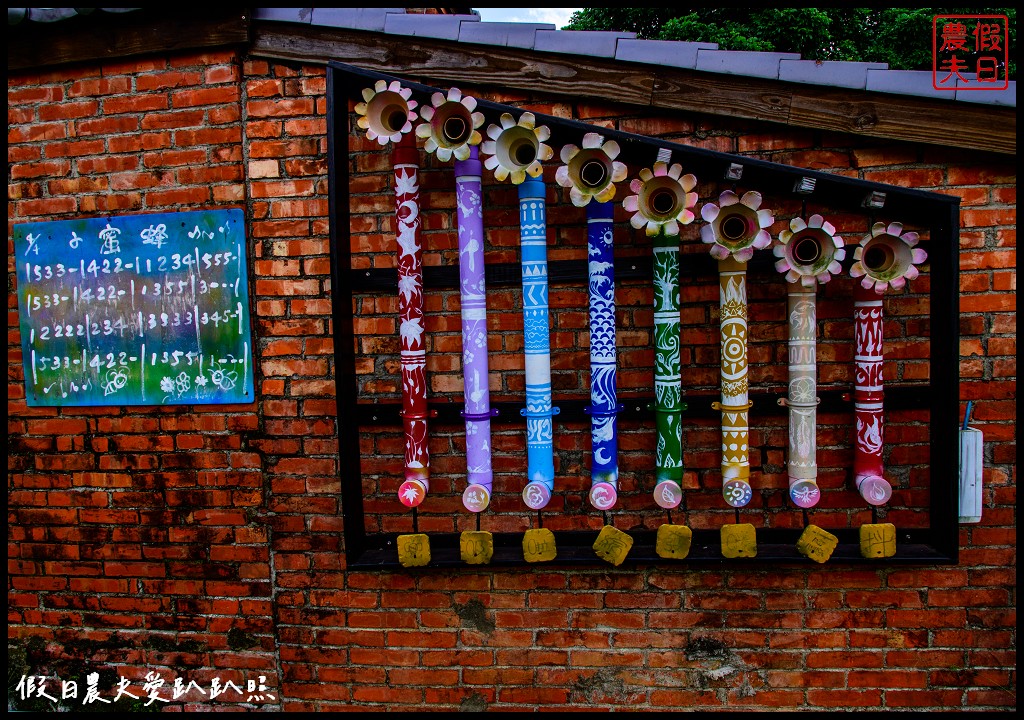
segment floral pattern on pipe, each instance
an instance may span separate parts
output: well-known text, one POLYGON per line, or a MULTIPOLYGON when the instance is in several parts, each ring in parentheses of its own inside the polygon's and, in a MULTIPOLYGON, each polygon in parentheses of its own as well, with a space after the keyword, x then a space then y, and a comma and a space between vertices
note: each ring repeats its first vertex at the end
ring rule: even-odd
POLYGON ((772 241, 767 229, 775 221, 771 211, 760 209, 762 197, 757 191, 749 191, 740 198, 730 189, 719 195, 719 205, 707 204, 702 207, 701 216, 708 224, 701 228, 702 242, 711 245, 710 252, 719 262, 720 288, 721 399, 712 406, 722 411, 722 496, 731 507, 745 507, 753 497, 749 481, 749 408, 747 343, 748 339, 746 273, 746 264, 756 249, 768 247, 772 241))
POLYGON ((843 241, 835 235, 835 228, 820 215, 814 214, 806 221, 798 216, 792 219, 788 229, 779 234, 779 244, 774 247, 777 271, 784 274, 788 284, 788 397, 779 402, 789 408, 789 429, 788 468, 790 497, 794 505, 807 509, 819 503, 821 493, 817 483, 816 444, 817 425, 816 412, 818 401, 816 394, 816 289, 818 284, 828 282, 833 274, 841 272, 845 251, 843 241))
POLYGON ((864 500, 872 505, 882 505, 891 498, 892 487, 884 477, 883 449, 884 445, 883 384, 883 302, 881 297, 888 288, 902 289, 908 281, 920 276, 917 266, 928 258, 925 250, 916 247, 920 238, 916 232, 903 233, 903 224, 896 222, 887 224, 878 222, 855 250, 855 261, 850 271, 853 278, 862 278, 854 293, 855 345, 855 376, 854 399, 855 424, 854 483, 864 500))

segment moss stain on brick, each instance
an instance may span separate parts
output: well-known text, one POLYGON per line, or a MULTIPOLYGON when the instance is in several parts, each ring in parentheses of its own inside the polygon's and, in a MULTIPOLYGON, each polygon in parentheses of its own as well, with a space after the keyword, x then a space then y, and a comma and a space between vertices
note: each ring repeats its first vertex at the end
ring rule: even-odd
POLYGON ((494 620, 489 617, 483 604, 478 600, 469 600, 465 605, 456 603, 454 606, 456 614, 462 622, 463 627, 470 628, 486 634, 492 633, 495 629, 496 625, 494 620))
POLYGON ((258 645, 258 639, 253 635, 238 628, 232 628, 228 631, 227 638, 229 647, 233 650, 245 650, 258 645))

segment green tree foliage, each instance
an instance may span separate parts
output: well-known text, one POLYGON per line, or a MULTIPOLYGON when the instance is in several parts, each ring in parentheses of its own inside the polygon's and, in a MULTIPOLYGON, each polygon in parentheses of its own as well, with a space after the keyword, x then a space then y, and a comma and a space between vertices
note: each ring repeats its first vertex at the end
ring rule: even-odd
POLYGON ((741 8, 681 7, 677 8, 586 8, 575 12, 564 29, 633 31, 640 38, 715 43, 723 50, 798 52, 804 59, 877 62, 887 63, 891 69, 931 70, 932 66, 932 22, 935 15, 1006 15, 1009 20, 1010 77, 1015 78, 1016 10, 1012 8, 741 8))

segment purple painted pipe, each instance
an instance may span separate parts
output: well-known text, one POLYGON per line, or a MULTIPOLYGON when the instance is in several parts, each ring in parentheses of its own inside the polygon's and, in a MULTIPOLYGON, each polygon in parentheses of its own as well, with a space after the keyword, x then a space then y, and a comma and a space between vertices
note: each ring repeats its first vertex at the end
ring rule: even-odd
POLYGON ((480 512, 488 506, 492 489, 491 444, 490 418, 494 414, 489 405, 486 300, 483 245, 484 237, 482 206, 482 167, 476 146, 471 146, 469 159, 455 161, 458 230, 465 409, 468 484, 463 496, 464 505, 472 512, 480 512))

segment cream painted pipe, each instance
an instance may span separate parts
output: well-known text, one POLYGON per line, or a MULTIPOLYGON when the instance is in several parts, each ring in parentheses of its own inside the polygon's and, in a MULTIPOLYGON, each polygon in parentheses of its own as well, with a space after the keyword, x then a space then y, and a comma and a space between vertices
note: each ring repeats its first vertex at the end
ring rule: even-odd
POLYGON ((748 411, 751 406, 748 394, 747 323, 746 264, 731 257, 719 261, 720 291, 721 386, 721 401, 712 405, 722 412, 722 456, 721 467, 724 499, 731 507, 744 507, 751 501, 752 493, 749 477, 749 436, 748 411))

